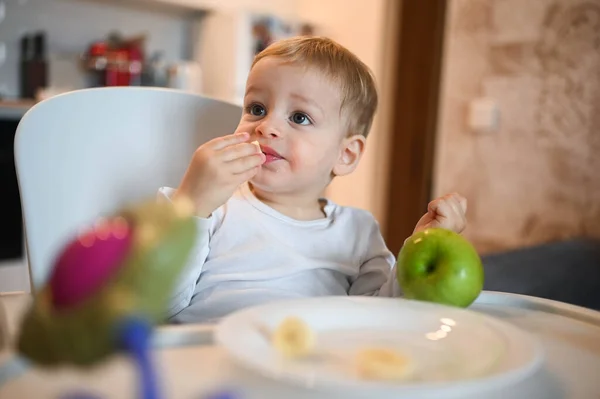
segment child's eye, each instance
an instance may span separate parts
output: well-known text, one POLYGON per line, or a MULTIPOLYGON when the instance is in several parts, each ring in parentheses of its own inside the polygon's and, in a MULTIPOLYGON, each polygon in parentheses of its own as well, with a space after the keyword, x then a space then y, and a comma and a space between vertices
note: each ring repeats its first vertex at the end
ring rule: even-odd
POLYGON ((307 125, 311 124, 311 122, 309 118, 306 114, 299 112, 297 112, 292 115, 291 120, 295 123, 301 125, 307 125))
POLYGON ((266 111, 263 106, 262 106, 258 104, 253 104, 248 107, 248 111, 251 115, 256 116, 264 116, 266 112, 266 111))

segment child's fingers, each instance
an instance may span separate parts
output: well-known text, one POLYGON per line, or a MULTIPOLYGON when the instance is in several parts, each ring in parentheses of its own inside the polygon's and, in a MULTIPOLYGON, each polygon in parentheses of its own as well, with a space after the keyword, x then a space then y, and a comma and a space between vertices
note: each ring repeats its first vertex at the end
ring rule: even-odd
POLYGON ((251 136, 247 133, 237 133, 217 138, 210 141, 209 145, 213 150, 217 151, 230 146, 248 141, 251 136))
POLYGON ((263 153, 259 153, 235 159, 225 164, 229 171, 233 174, 239 174, 244 173, 263 164, 265 160, 265 156, 263 153))
POLYGON ((455 222, 455 226, 457 231, 462 231, 466 226, 467 222, 466 215, 463 211, 463 209, 460 203, 458 200, 454 200, 456 201, 457 214, 455 222))
POLYGON ((455 217, 459 217, 462 219, 464 215, 464 213, 458 199, 455 197, 451 197, 446 200, 446 201, 450 206, 452 210, 452 212, 457 216, 455 217))
POLYGON ((441 200, 442 199, 436 199, 430 202, 429 202, 427 210, 429 214, 435 215, 438 205, 441 200))
POLYGON ((433 201, 429 204, 428 209, 429 212, 434 214, 437 217, 441 217, 445 219, 451 216, 453 212, 453 210, 449 203, 445 199, 441 198, 433 201))
POLYGON ((460 201, 459 196, 454 195, 447 200, 447 201, 451 208, 452 208, 453 214, 450 220, 451 225, 451 229, 457 232, 461 232, 465 228, 467 223, 466 216, 463 206, 460 201))
POLYGON ((460 211, 465 214, 467 210, 467 201, 464 197, 457 193, 453 193, 448 196, 453 199, 458 203, 460 211))
POLYGON ((465 198, 456 193, 451 193, 453 194, 448 194, 432 202, 447 201, 451 205, 453 210, 458 214, 465 214, 467 209, 467 202, 465 198))
POLYGON ((453 194, 448 194, 429 203, 428 207, 428 211, 434 219, 432 225, 443 228, 449 229, 460 233, 466 226, 466 199, 455 193, 453 194))
POLYGON ((245 182, 253 178, 258 172, 261 166, 257 166, 244 172, 239 173, 235 175, 237 179, 242 182, 245 182))
POLYGON ((224 148, 220 153, 220 157, 223 161, 228 162, 244 157, 255 154, 260 154, 261 152, 258 146, 251 143, 243 142, 224 148))
POLYGON ((465 215, 467 211, 467 209, 468 203, 466 198, 459 196, 459 202, 462 210, 465 215))

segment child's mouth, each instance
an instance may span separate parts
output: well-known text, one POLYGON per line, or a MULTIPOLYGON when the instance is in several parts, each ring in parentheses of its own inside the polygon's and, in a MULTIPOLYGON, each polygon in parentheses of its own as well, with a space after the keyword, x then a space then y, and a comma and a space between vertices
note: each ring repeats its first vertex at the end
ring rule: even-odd
POLYGON ((284 159, 280 154, 270 147, 265 145, 261 145, 261 150, 265 155, 266 159, 264 164, 268 164, 279 160, 283 160, 284 159))

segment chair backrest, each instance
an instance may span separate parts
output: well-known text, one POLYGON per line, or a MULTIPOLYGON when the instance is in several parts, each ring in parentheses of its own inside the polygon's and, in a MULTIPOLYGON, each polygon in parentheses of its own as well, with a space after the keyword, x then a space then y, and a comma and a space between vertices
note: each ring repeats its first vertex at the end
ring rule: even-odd
POLYGON ((155 197, 159 186, 177 187, 194 151, 199 145, 215 137, 233 132, 242 113, 239 106, 183 92, 168 89, 119 87, 80 90, 53 97, 36 105, 28 111, 19 123, 15 138, 15 160, 24 218, 27 254, 33 290, 45 282, 50 267, 60 249, 80 228, 93 222, 98 216, 112 212, 128 203, 155 197))

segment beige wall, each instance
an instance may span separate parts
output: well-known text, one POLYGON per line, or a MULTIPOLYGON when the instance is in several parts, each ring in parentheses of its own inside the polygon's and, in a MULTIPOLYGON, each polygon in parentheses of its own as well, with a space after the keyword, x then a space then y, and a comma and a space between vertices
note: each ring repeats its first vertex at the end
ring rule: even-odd
POLYGON ((600 0, 451 0, 448 17, 435 179, 435 195, 456 190, 467 196, 470 202, 468 236, 483 252, 526 245, 575 236, 600 236, 600 0), (498 102, 501 114, 500 129, 497 133, 479 135, 469 131, 465 118, 468 101, 479 96, 491 97, 498 102))
POLYGON ((347 47, 372 69, 378 82, 382 101, 381 107, 369 138, 366 152, 356 172, 349 176, 336 179, 329 188, 328 195, 331 199, 344 205, 362 208, 372 212, 383 226, 385 219, 384 211, 385 201, 385 179, 377 179, 378 176, 386 174, 387 152, 385 148, 387 141, 383 121, 388 104, 386 100, 387 92, 383 90, 389 78, 386 60, 392 53, 384 50, 389 44, 390 35, 386 34, 390 22, 388 18, 395 14, 388 9, 397 5, 400 1, 376 0, 369 1, 361 0, 298 0, 298 17, 316 24, 319 34, 326 35, 347 47))

